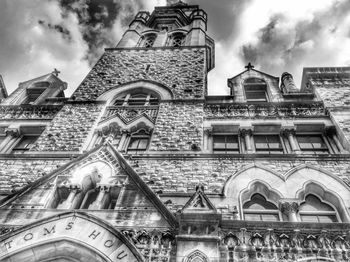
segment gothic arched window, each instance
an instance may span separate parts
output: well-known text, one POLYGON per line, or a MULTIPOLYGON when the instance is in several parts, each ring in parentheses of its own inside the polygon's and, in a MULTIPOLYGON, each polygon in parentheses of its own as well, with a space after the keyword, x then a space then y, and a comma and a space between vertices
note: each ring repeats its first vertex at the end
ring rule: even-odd
POLYGON ((299 212, 300 218, 302 222, 318 222, 322 223, 333 222, 340 222, 338 218, 337 213, 334 208, 327 204, 321 201, 317 196, 310 194, 305 197, 305 201, 300 205, 299 212))
POLYGON ((141 46, 147 48, 153 47, 154 44, 156 39, 156 34, 148 34, 144 36, 141 43, 141 46))
POLYGON ((268 102, 267 86, 264 80, 256 78, 248 78, 244 83, 244 89, 245 95, 247 102, 268 102))
POLYGON ((114 103, 115 106, 143 106, 154 105, 158 105, 159 101, 159 100, 155 95, 148 93, 143 92, 139 92, 137 93, 129 93, 118 96, 114 103))
POLYGON ((169 43, 169 46, 178 47, 183 46, 185 42, 185 34, 181 33, 175 33, 171 35, 169 43))
POLYGON ((147 150, 150 138, 150 134, 143 129, 135 133, 134 133, 130 136, 130 140, 127 148, 127 152, 130 153, 135 154, 146 151, 147 150))
POLYGON ((253 195, 252 195, 251 199, 243 204, 243 208, 244 218, 245 220, 262 221, 279 221, 280 219, 279 215, 279 211, 276 205, 266 200, 266 198, 262 195, 257 193, 253 195))

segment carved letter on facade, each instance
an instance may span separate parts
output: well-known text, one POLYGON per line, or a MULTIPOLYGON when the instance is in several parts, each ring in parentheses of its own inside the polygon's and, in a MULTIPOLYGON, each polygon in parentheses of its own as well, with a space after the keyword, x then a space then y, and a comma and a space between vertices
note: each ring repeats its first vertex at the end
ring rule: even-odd
POLYGON ((47 228, 44 228, 44 236, 52 233, 55 233, 55 225, 51 228, 50 232, 47 228))
POLYGON ((89 239, 91 236, 91 238, 96 239, 97 236, 100 235, 101 232, 96 233, 96 230, 95 230, 89 235, 89 239))

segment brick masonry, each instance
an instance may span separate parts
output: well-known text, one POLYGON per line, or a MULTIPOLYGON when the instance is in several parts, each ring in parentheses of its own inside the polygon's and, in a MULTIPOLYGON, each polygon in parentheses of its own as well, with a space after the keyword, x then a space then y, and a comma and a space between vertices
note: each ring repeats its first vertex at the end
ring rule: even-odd
POLYGON ((171 89, 176 98, 203 98, 206 82, 206 60, 205 48, 187 48, 185 49, 178 49, 172 50, 168 49, 150 50, 141 49, 137 50, 107 50, 72 96, 77 100, 93 100, 105 92, 119 85, 139 80, 148 80, 155 81, 166 86, 171 89))
POLYGON ((252 165, 262 166, 265 168, 278 173, 282 175, 293 168, 303 164, 308 164, 315 167, 319 167, 330 172, 337 175, 345 181, 350 187, 350 164, 345 161, 328 161, 322 160, 318 161, 298 159, 294 161, 282 160, 234 159, 218 159, 176 159, 172 160, 168 159, 142 159, 134 160, 135 169, 142 177, 147 184, 155 191, 172 192, 194 192, 197 185, 203 183, 206 193, 221 193, 224 186, 229 177, 241 170, 252 165))
POLYGON ((47 160, 39 159, 35 160, 15 159, 9 160, 0 160, 0 194, 7 194, 15 192, 25 186, 60 167, 62 165, 70 160, 47 160))
POLYGON ((203 133, 202 128, 204 111, 203 110, 203 103, 190 103, 177 102, 173 103, 161 103, 151 142, 150 151, 155 150, 161 151, 168 150, 172 150, 176 151, 183 150, 197 150, 190 148, 194 145, 202 146, 203 133))
POLYGON ((36 142, 30 151, 79 151, 82 147, 89 133, 101 114, 104 105, 100 104, 69 104, 64 106, 36 142))

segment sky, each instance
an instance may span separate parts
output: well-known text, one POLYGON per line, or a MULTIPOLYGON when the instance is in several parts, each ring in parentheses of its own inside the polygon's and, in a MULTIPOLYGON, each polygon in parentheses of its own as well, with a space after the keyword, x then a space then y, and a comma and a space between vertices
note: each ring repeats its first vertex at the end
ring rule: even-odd
MULTIPOLYGON (((259 70, 278 77, 286 71, 293 75, 297 86, 300 86, 303 67, 350 66, 350 0, 190 0, 185 0, 190 4, 197 4, 208 13, 208 33, 215 41, 215 67, 208 75, 209 94, 222 95, 228 94, 227 80, 245 70, 244 66, 250 62, 259 70)), ((115 47, 122 35, 137 12, 141 10, 152 11, 155 6, 165 6, 168 0, 0 0, 0 70, 9 94, 22 82, 50 72, 56 67, 60 72, 60 78, 68 83, 67 96, 71 95, 104 52, 104 48, 115 47)))

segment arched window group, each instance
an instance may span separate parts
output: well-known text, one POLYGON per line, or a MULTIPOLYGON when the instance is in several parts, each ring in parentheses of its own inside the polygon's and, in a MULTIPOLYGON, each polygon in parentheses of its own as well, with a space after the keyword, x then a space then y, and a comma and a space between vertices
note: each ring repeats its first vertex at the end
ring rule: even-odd
MULTIPOLYGON (((290 207, 290 209, 296 209, 287 211, 290 212, 298 212, 297 217, 300 222, 325 223, 334 222, 341 222, 339 217, 335 208, 328 204, 324 202, 317 196, 313 194, 307 194, 304 200, 303 200, 298 208, 290 207)), ((249 199, 243 203, 243 212, 245 220, 260 221, 279 221, 286 220, 289 218, 282 216, 282 211, 278 208, 278 204, 273 202, 266 199, 262 194, 257 193, 252 195, 250 199, 249 199)))
POLYGON ((113 104, 116 106, 141 106, 158 105, 159 101, 158 97, 151 93, 145 92, 137 92, 135 93, 125 93, 117 97, 113 104))
POLYGON ((245 80, 244 84, 243 84, 245 96, 247 102, 268 102, 267 84, 264 80, 257 78, 250 78, 246 80, 245 80))

